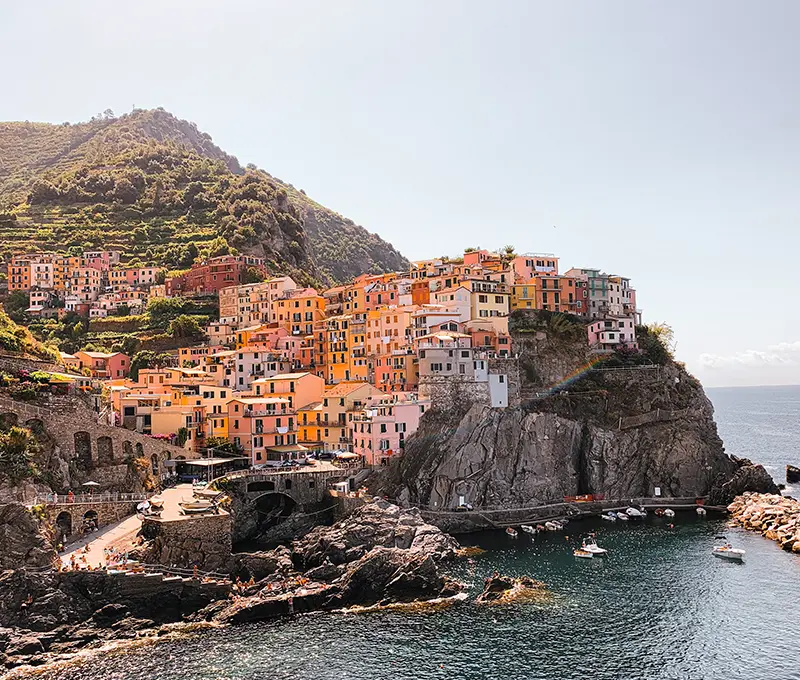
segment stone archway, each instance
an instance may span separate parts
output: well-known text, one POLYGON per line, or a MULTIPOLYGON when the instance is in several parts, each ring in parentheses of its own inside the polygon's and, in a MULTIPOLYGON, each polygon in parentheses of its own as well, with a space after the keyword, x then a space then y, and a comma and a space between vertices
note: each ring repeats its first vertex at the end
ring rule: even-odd
POLYGON ((137 458, 139 457, 143 457, 144 455, 144 450, 143 445, 139 442, 138 441, 135 445, 135 454, 137 458))
POLYGON ((257 516, 257 523, 260 534, 286 520, 293 513, 297 506, 293 498, 285 494, 277 492, 268 492, 255 499, 254 503, 257 516))
POLYGON ((99 527, 99 518, 98 513, 94 510, 89 510, 83 514, 83 524, 82 529, 84 532, 91 531, 99 527))
POLYGON ((37 440, 42 441, 48 439, 48 438, 44 422, 36 417, 25 421, 25 426, 33 433, 37 440))
POLYGON ((75 457, 79 468, 86 470, 91 469, 92 465, 92 455, 91 438, 88 432, 84 431, 78 431, 73 434, 74 443, 75 457))
POLYGON ((97 458, 98 464, 109 464, 113 463, 113 442, 111 438, 107 436, 100 436, 97 440, 97 458))
POLYGON ((125 459, 128 460, 133 459, 134 455, 133 445, 131 441, 125 440, 123 443, 123 454, 125 459))
POLYGON ((72 533, 72 517, 70 513, 66 511, 61 511, 56 518, 56 542, 59 543, 67 539, 72 533))
POLYGON ((0 413, 0 431, 4 431, 12 427, 17 425, 19 420, 17 414, 12 412, 7 412, 5 413, 0 413))
POLYGON ((275 491, 275 482, 268 480, 258 481, 251 482, 247 484, 247 493, 264 491, 265 492, 271 492, 275 491))
POLYGON ((153 453, 150 458, 151 462, 151 471, 153 475, 158 476, 159 474, 159 458, 158 454, 153 453))

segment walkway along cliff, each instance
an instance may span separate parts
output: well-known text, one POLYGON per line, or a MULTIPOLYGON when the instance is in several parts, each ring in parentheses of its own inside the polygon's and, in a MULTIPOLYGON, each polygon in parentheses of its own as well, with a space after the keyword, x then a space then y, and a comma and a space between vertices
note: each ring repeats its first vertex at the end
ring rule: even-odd
MULTIPOLYGON (((666 497, 702 497, 733 477, 739 467, 750 462, 736 460, 726 455, 713 418, 713 408, 698 381, 671 359, 659 365, 625 365, 621 360, 598 365, 581 339, 558 338, 544 333, 530 335, 518 334, 513 337, 519 372, 509 377, 509 408, 493 408, 473 398, 468 386, 453 384, 449 399, 441 401, 424 416, 419 430, 408 442, 404 456, 395 462, 372 488, 405 505, 418 505, 433 522, 437 511, 464 510, 463 531, 491 524, 491 520, 480 521, 481 510, 514 509, 561 502, 566 497, 591 494, 611 499, 666 497), (548 389, 548 385, 565 385, 564 376, 579 373, 581 377, 560 389, 548 389)), ((772 481, 766 473, 753 476, 768 486, 772 481)), ((457 529, 448 521, 448 529, 457 529)))

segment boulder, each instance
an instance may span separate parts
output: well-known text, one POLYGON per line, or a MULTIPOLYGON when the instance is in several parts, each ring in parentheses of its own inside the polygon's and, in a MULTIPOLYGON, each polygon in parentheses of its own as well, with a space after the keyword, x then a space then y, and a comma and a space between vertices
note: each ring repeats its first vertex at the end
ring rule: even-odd
POLYGON ((526 599, 547 593, 545 584, 526 576, 518 577, 512 577, 495 574, 486 579, 482 593, 478 597, 476 602, 483 603, 508 602, 519 599, 526 599))
POLYGON ((733 475, 725 481, 715 485, 709 493, 708 501, 709 505, 728 505, 738 496, 746 492, 752 492, 764 494, 779 494, 779 490, 773 479, 762 465, 753 465, 750 460, 731 457, 738 466, 733 475))
POLYGON ((295 563, 303 569, 308 569, 322 565, 327 560, 335 565, 345 564, 360 559, 375 547, 396 548, 429 555, 438 560, 454 558, 459 547, 456 540, 436 527, 426 523, 416 509, 404 510, 393 504, 380 500, 361 507, 348 517, 332 526, 319 526, 302 538, 293 542, 293 555, 295 563))
POLYGON ((48 536, 44 533, 35 517, 22 505, 16 503, 0 504, 0 571, 7 569, 15 569, 23 566, 28 567, 48 567, 53 565, 58 558, 48 536))

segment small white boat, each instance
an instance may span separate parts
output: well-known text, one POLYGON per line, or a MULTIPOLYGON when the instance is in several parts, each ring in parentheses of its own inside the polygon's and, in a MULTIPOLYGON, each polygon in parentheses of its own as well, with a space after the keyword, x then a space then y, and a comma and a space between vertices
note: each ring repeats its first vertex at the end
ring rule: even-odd
POLYGON ((698 516, 703 516, 707 515, 707 511, 705 508, 701 507, 696 507, 696 512, 698 516))
POLYGON ((607 549, 601 548, 593 539, 589 540, 584 540, 582 546, 582 550, 590 552, 594 556, 604 556, 608 553, 607 549))
POLYGON ((533 534, 537 533, 537 531, 535 527, 530 525, 526 525, 522 524, 521 527, 522 531, 528 534, 533 534))
POLYGON ((717 557, 724 559, 741 562, 743 560, 746 550, 734 548, 729 544, 713 547, 712 554, 717 557))
POLYGON ((614 513, 610 512, 605 514, 601 514, 601 519, 608 521, 615 522, 617 521, 617 517, 614 513))
POLYGON ((573 550, 573 556, 580 558, 586 558, 590 559, 594 557, 593 553, 587 550, 577 548, 573 550))
POLYGON ((549 521, 545 523, 545 528, 549 531, 558 531, 563 529, 563 526, 559 522, 555 521, 549 521))
POLYGON ((507 529, 506 527, 506 534, 510 537, 516 539, 518 536, 518 532, 514 529, 512 527, 508 527, 507 529))
POLYGON ((665 508, 663 515, 666 517, 672 518, 675 517, 675 511, 669 508, 667 508, 666 510, 665 508))
POLYGON ((197 513, 204 512, 213 508, 214 504, 210 501, 204 500, 197 500, 195 501, 187 501, 179 502, 178 504, 184 513, 197 513))
POLYGON ((616 515, 617 518, 622 521, 629 521, 629 516, 625 513, 621 512, 617 512, 616 515))
POLYGON ((638 508, 630 507, 626 509, 626 513, 630 518, 635 519, 641 519, 645 516, 638 508))

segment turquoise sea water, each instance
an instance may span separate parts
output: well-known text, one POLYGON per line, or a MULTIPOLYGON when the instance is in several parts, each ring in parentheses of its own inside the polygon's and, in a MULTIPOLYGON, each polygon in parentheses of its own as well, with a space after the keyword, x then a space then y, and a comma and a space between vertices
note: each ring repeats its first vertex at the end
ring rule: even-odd
MULTIPOLYGON (((784 552, 758 535, 725 528, 722 519, 701 519, 691 512, 677 514, 674 530, 652 514, 644 524, 599 522, 571 523, 565 532, 512 539, 497 531, 463 537, 463 542, 484 546, 489 552, 456 566, 457 576, 471 584, 471 596, 479 592, 483 579, 496 569, 506 574, 528 574, 547 583, 553 596, 541 602, 500 606, 479 606, 469 601, 443 611, 422 613, 321 614, 273 624, 255 624, 213 631, 128 652, 111 654, 45 674, 56 680, 141 680, 372 679, 561 680, 592 677, 601 680, 792 680, 800 677, 800 557, 784 552), (607 559, 577 560, 570 554, 580 531, 597 530, 599 543, 611 551, 607 559), (722 531, 748 554, 743 565, 721 561, 709 554, 716 533, 722 531)), ((777 391, 711 391, 721 431, 730 451, 772 466, 775 477, 800 449, 800 388, 781 388, 777 391)))

